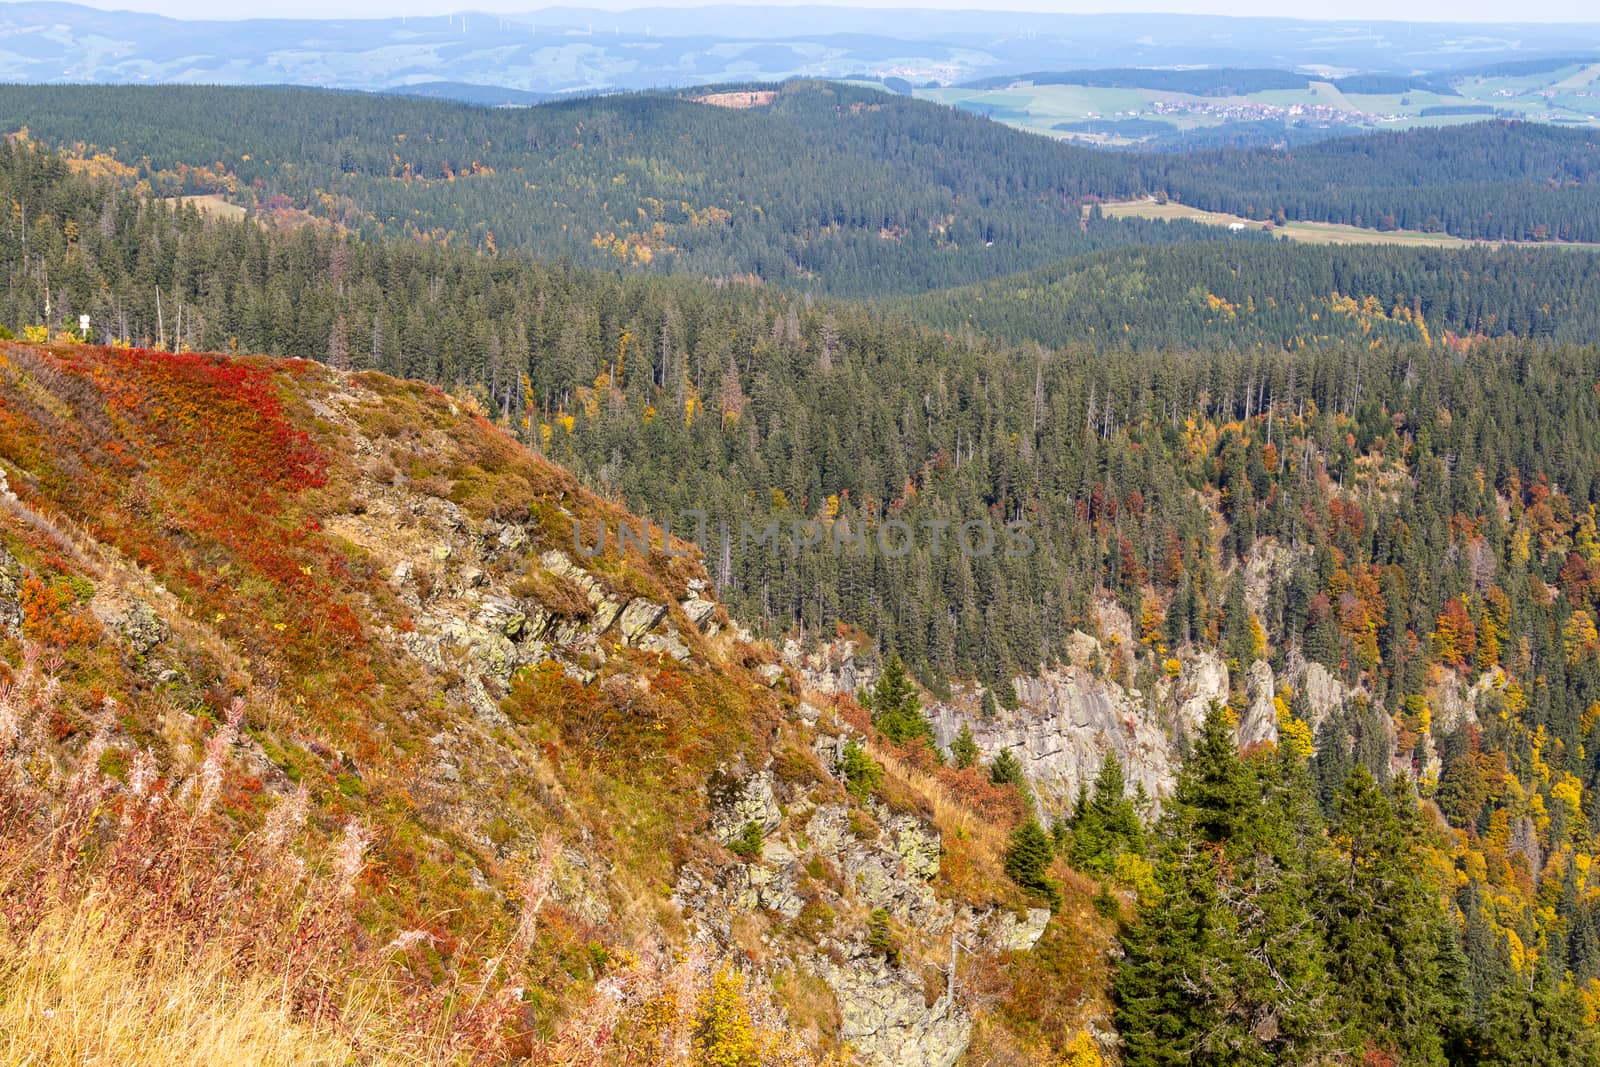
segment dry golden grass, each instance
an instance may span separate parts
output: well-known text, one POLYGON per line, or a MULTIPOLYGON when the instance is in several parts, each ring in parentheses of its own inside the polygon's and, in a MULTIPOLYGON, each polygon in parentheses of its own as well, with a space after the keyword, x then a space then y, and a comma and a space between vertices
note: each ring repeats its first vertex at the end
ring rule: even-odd
POLYGON ((1187 221, 1216 226, 1242 225, 1252 232, 1267 227, 1274 235, 1303 243, 1326 244, 1380 244, 1431 247, 1465 247, 1474 243, 1446 234, 1399 230, 1383 231, 1329 223, 1291 222, 1282 227, 1273 227, 1261 222, 1226 213, 1206 211, 1172 201, 1138 200, 1102 204, 1102 212, 1107 218, 1134 217, 1173 221, 1187 221))
POLYGON ((869 754, 883 766, 887 775, 904 783, 931 815, 941 832, 952 833, 958 830, 965 836, 998 855, 1003 854, 1006 846, 1007 828, 982 819, 968 808, 948 796, 944 788, 934 775, 910 766, 884 746, 869 742, 866 747, 869 754))
MULTIPOLYGON (((50 915, 18 945, 0 936, 0 1061, 31 1067, 62 1067, 101 1064, 127 1067, 236 1064, 297 1065, 416 1062, 385 1056, 362 1055, 346 1036, 292 1014, 282 1002, 282 985, 267 974, 240 978, 220 948, 190 955, 178 940, 151 943, 141 931, 110 911, 89 904, 50 915)), ((347 1008, 341 1015, 346 1028, 354 1020, 359 1030, 364 1012, 347 1008)))
POLYGON ((178 197, 165 198, 164 202, 175 207, 180 204, 193 207, 203 214, 229 221, 236 221, 245 217, 247 213, 245 208, 228 202, 221 194, 203 194, 178 197))

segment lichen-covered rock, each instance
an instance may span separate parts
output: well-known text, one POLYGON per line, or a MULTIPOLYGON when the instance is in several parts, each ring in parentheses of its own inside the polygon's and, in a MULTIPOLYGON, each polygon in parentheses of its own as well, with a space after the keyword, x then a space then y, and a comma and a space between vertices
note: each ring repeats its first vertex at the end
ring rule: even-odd
POLYGON ((970 1041, 972 1023, 969 1015, 942 995, 931 1007, 926 1004, 923 986, 885 960, 855 959, 842 966, 824 957, 816 961, 817 972, 834 991, 841 1010, 840 1038, 851 1046, 864 1063, 876 1067, 951 1067, 960 1057, 970 1041))
POLYGON ((679 632, 675 626, 669 624, 664 633, 649 633, 639 643, 639 647, 646 651, 655 652, 667 655, 679 662, 688 662, 692 655, 691 650, 683 641, 679 632))
POLYGON ((776 795, 774 777, 771 771, 764 770, 744 778, 720 774, 714 777, 708 789, 712 813, 712 832, 724 845, 734 840, 752 822, 765 834, 774 831, 782 821, 783 812, 776 795))
POLYGON ((905 874, 919 880, 930 881, 938 875, 942 850, 939 834, 919 819, 909 815, 895 815, 886 820, 884 825, 891 837, 896 852, 900 856, 905 874))
POLYGON ((793 921, 803 910, 804 902, 796 891, 796 882, 791 869, 792 864, 775 862, 770 855, 760 861, 742 865, 736 869, 735 881, 743 884, 734 886, 736 906, 742 911, 766 910, 793 921))
POLYGON ((477 622, 485 629, 499 633, 512 640, 516 640, 522 637, 529 620, 527 612, 515 601, 503 596, 488 596, 483 599, 482 606, 477 615, 477 622))
MULTIPOLYGON (((22 574, 21 566, 4 545, 0 543, 0 628, 18 629, 21 625, 22 615, 20 604, 20 597, 22 574)), ((3 484, 3 472, 0 472, 0 484, 3 484)))
POLYGON ((170 629, 149 604, 141 600, 134 600, 118 622, 117 631, 131 651, 138 655, 146 655, 170 637, 170 629))
POLYGON ((709 600, 703 599, 696 595, 680 602, 680 606, 691 623, 700 630, 706 631, 709 627, 716 608, 716 602, 709 600))
POLYGON ((623 643, 630 646, 637 645, 646 634, 653 630, 667 612, 666 606, 643 598, 635 598, 628 603, 621 613, 618 624, 623 643))
POLYGON ((1029 951, 1038 941, 1050 921, 1051 913, 1048 909, 1034 908, 1027 910, 1021 918, 1009 910, 1001 910, 994 913, 982 931, 983 942, 1000 952, 1029 951))

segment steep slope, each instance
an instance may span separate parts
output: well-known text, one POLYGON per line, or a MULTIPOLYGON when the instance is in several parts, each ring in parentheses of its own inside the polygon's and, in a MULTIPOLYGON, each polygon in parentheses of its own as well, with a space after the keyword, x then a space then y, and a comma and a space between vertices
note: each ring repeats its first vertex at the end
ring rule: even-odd
POLYGON ((436 389, 301 362, 9 343, 0 349, 0 785, 6 844, 0 848, 2 1030, 12 1056, 97 1056, 205 1062, 221 1048, 269 1063, 357 1057, 377 1062, 678 1062, 730 1047, 742 1062, 803 1062, 831 1053, 880 1064, 953 1064, 977 1032, 989 1047, 1060 1046, 1104 1013, 1104 925, 1078 906, 1043 939, 1044 959, 1085 943, 1080 998, 1047 1029, 1006 1023, 1031 965, 1016 962, 1049 920, 1000 874, 1001 827, 1020 810, 1016 793, 886 748, 849 697, 813 699, 711 599, 700 563, 679 544, 577 551, 572 527, 639 525, 436 389), (245 1009, 292 1048, 194 1042, 212 1024, 186 1013, 238 984, 245 1009), (99 982, 58 983, 44 960, 75 957, 99 982), (169 1036, 161 1045, 113 1027, 147 1012, 169 1036), (190 1001, 162 1000, 156 991, 182 986, 190 1001))

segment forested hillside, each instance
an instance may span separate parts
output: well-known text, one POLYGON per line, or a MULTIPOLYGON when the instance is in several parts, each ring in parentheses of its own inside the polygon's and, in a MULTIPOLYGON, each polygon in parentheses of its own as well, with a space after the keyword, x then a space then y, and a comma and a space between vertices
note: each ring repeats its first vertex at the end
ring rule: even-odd
POLYGON ((1366 246, 1304 246, 1286 242, 1240 241, 1225 247, 1130 247, 1077 257, 1031 272, 912 298, 903 305, 916 319, 951 331, 968 327, 993 336, 1058 345, 1078 343, 1105 348, 1143 347, 1296 348, 1354 341, 1446 340, 1451 337, 1527 337, 1584 342, 1600 337, 1600 255, 1572 250, 1485 248, 1447 251, 1366 246))
POLYGON ((58 145, 85 145, 116 154, 97 163, 160 194, 219 191, 258 211, 293 205, 368 236, 412 237, 471 248, 524 248, 593 265, 767 280, 855 294, 920 291, 1036 266, 1070 253, 1132 240, 1215 239, 1142 223, 1079 226, 1080 203, 1086 194, 1130 195, 1135 175, 1114 158, 1067 148, 980 119, 872 90, 798 81, 781 87, 729 87, 729 100, 748 90, 758 103, 747 110, 695 102, 704 93, 623 95, 513 110, 294 89, 11 87, 0 88, 0 125, 58 145))
POLYGON ((1590 133, 1523 124, 1496 124, 1343 140, 1286 153, 1230 150, 1180 154, 1106 153, 1026 134, 963 112, 868 89, 816 81, 583 99, 515 110, 287 88, 0 86, 0 126, 87 157, 84 166, 156 194, 217 193, 264 216, 310 213, 367 236, 409 237, 485 250, 518 248, 596 266, 760 280, 822 292, 857 296, 928 291, 1044 266, 1067 256, 1114 245, 1231 239, 1203 228, 1079 215, 1082 204, 1160 192, 1199 206, 1269 220, 1278 216, 1446 232, 1474 239, 1600 241, 1599 140, 1590 133))
POLYGON ((1600 241, 1600 138, 1597 133, 1522 122, 1491 122, 1320 141, 1285 152, 1268 149, 1226 149, 1180 155, 1146 179, 1192 206, 1270 220, 1276 218, 1343 223, 1377 229, 1404 229, 1447 233, 1475 240, 1600 241))

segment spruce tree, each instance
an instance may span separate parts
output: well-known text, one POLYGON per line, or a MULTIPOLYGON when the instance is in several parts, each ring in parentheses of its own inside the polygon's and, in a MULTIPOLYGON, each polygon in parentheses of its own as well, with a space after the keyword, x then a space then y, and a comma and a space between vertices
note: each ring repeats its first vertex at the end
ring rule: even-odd
POLYGON ((976 763, 980 753, 968 723, 963 722, 961 732, 951 744, 949 750, 949 755, 952 765, 959 769, 972 768, 976 763))
POLYGON ((1330 829, 1334 855, 1319 881, 1318 916, 1328 944, 1328 960, 1342 1015, 1359 1047, 1401 1057, 1408 1064, 1444 1064, 1448 1045, 1460 1029, 1466 1000, 1453 975, 1445 973, 1445 961, 1455 958, 1453 932, 1436 888, 1426 881, 1421 829, 1414 820, 1402 818, 1365 767, 1354 768, 1338 798, 1336 815, 1330 829))
POLYGON ((1068 849, 1068 860, 1075 868, 1097 874, 1108 874, 1114 869, 1117 856, 1123 853, 1143 854, 1145 847, 1143 827, 1133 802, 1125 794, 1125 780, 1121 765, 1114 753, 1109 751, 1104 755, 1101 769, 1095 783, 1092 800, 1081 795, 1073 822, 1071 843, 1068 849))
POLYGON ((1005 869, 1008 876, 1019 885, 1043 895, 1050 903, 1052 910, 1059 907, 1061 902, 1059 889, 1046 873, 1055 854, 1054 841, 1034 818, 1030 818, 1010 834, 1005 856, 1005 869))
POLYGON ((1114 981, 1116 1016, 1128 1066, 1187 1065, 1314 1063, 1333 1046, 1322 952, 1309 907, 1310 888, 1294 829, 1276 800, 1288 787, 1273 757, 1244 764, 1234 746, 1232 721, 1224 708, 1214 706, 1182 771, 1162 826, 1156 873, 1159 894, 1144 902, 1124 942, 1125 955, 1114 981))
POLYGON ((935 742, 932 726, 922 713, 920 700, 903 662, 897 654, 891 653, 885 662, 883 671, 866 702, 871 712, 874 725, 895 745, 904 745, 919 739, 933 749, 935 742))

